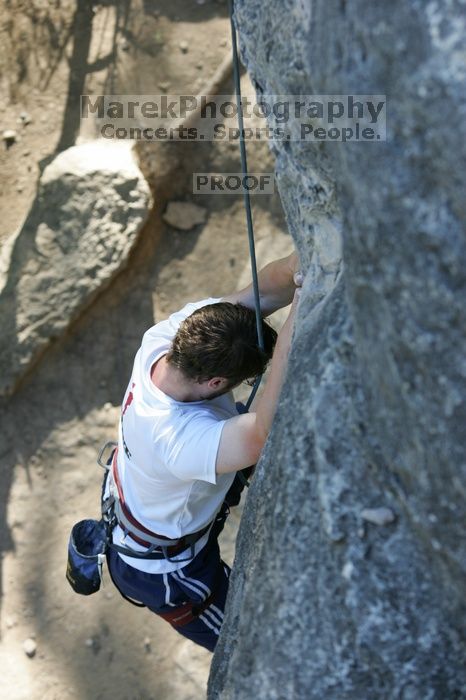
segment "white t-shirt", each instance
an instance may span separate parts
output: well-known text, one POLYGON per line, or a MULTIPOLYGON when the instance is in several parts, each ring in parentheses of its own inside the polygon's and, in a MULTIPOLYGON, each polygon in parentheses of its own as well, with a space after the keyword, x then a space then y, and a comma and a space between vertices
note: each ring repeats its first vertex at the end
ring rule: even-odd
MULTIPOLYGON (((226 420, 238 414, 231 392, 214 399, 191 402, 179 402, 165 394, 152 383, 150 374, 153 364, 168 351, 181 322, 197 309, 205 305, 216 303, 221 299, 210 298, 196 303, 191 303, 147 331, 135 358, 132 375, 123 403, 119 429, 118 471, 126 503, 134 517, 149 530, 173 539, 199 531, 214 519, 236 474, 216 474, 215 467, 221 433, 226 420)), ((120 555, 125 562, 136 569, 150 573, 166 573, 186 566, 189 562, 170 562, 166 560, 143 560, 120 555)), ((113 532, 113 542, 138 551, 146 551, 116 526, 113 532)), ((207 532, 195 545, 195 555, 207 544, 207 532)), ((184 559, 190 554, 188 549, 173 559, 184 559)))

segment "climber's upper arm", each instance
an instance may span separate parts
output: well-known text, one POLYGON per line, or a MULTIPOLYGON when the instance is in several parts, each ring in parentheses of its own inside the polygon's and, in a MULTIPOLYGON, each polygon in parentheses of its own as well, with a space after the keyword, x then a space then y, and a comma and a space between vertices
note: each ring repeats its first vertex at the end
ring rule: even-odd
POLYGON ((266 436, 262 435, 257 423, 255 413, 248 413, 233 417, 225 422, 221 435, 217 454, 216 465, 216 473, 227 473, 237 471, 252 465, 258 461, 266 436))

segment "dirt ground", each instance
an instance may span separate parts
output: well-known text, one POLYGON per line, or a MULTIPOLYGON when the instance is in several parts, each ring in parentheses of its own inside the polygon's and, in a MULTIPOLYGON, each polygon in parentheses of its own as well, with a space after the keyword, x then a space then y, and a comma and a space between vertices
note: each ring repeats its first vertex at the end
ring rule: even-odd
MULTIPOLYGON (((161 216, 166 203, 156 200, 153 214, 127 268, 40 361, 10 400, 0 403, 0 545, 2 553, 0 603, 0 667, 2 671, 1 697, 10 700, 150 700, 197 700, 204 697, 211 655, 177 635, 165 622, 122 601, 105 573, 103 590, 88 599, 74 595, 65 580, 66 550, 69 531, 74 521, 98 515, 99 485, 102 474, 95 461, 100 444, 115 437, 120 405, 141 335, 151 325, 190 300, 227 293, 248 277, 248 254, 243 202, 235 196, 194 197, 190 188, 191 173, 200 166, 231 173, 238 169, 237 145, 191 144, 187 152, 184 178, 180 183, 183 197, 208 208, 207 224, 182 233, 163 224, 161 216), (38 645, 34 658, 27 657, 22 644, 31 637, 38 645)), ((38 175, 55 152, 73 144, 79 136, 76 101, 81 93, 159 94, 163 88, 175 93, 200 89, 230 49, 226 2, 175 0, 89 3, 66 0, 1 1, 0 54, 1 90, 0 129, 16 129, 19 140, 0 154, 0 241, 19 227, 35 195, 38 175), (23 111, 31 120, 26 125, 16 123, 23 111), (179 49, 186 40, 188 52, 179 49)), ((253 198, 259 264, 291 249, 277 196, 253 198)), ((232 562, 240 511, 233 512, 221 541, 226 560, 232 562)), ((270 171, 272 164, 265 144, 250 145, 251 170, 270 171)))

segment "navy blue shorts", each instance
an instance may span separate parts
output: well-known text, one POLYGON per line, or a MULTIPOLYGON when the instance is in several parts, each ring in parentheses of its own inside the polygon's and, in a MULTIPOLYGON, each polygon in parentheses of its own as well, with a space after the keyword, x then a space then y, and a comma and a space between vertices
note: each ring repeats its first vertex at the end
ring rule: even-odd
MULTIPOLYGON (((152 574, 141 571, 125 563, 114 549, 108 549, 107 561, 111 576, 116 587, 126 596, 145 605, 148 609, 157 614, 170 613, 189 602, 202 607, 202 603, 210 598, 209 604, 187 624, 174 627, 179 633, 196 643, 213 652, 217 642, 223 620, 230 573, 230 567, 221 559, 218 541, 218 537, 223 528, 230 507, 239 504, 243 483, 237 475, 226 497, 223 505, 210 532, 208 542, 189 564, 177 571, 164 574, 152 574)), ((247 477, 253 468, 249 468, 242 473, 247 477)))

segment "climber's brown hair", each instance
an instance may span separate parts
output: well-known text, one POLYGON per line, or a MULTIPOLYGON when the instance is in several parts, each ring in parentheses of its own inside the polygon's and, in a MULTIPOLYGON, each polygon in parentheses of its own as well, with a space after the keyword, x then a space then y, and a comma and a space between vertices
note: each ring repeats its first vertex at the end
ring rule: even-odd
POLYGON ((214 377, 228 378, 230 386, 234 386, 245 380, 254 378, 263 373, 272 355, 277 336, 276 331, 263 320, 262 325, 265 350, 261 351, 258 344, 255 312, 241 304, 234 304, 227 302, 221 302, 201 307, 184 320, 179 327, 167 356, 167 361, 182 371, 186 377, 199 382, 206 381, 214 377))

